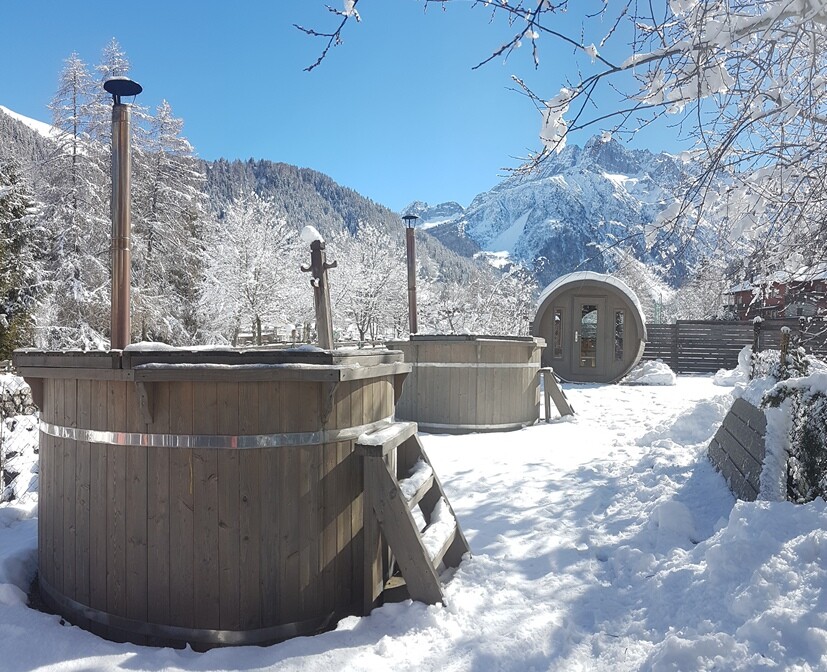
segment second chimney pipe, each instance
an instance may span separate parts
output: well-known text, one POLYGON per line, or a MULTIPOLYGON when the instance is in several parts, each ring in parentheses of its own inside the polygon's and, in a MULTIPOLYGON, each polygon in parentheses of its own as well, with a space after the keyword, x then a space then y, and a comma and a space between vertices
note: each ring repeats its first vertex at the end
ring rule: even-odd
POLYGON ((412 335, 418 333, 417 317, 416 274, 415 234, 414 227, 415 221, 419 218, 415 215, 406 215, 401 218, 405 221, 406 227, 406 244, 408 295, 409 325, 409 333, 412 335))

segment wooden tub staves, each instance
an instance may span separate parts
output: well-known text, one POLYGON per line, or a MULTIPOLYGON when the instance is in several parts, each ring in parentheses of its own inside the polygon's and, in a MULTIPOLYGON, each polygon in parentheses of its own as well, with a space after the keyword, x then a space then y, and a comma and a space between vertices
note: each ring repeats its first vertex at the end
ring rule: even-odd
POLYGON ((344 614, 363 613, 365 585, 381 584, 382 552, 373 518, 365 513, 362 468, 353 446, 358 436, 393 420, 395 397, 409 367, 398 352, 254 350, 130 350, 84 353, 16 351, 14 364, 32 387, 40 415, 39 584, 44 602, 70 621, 111 639, 202 648, 220 645, 269 643, 322 630, 344 614))
POLYGON ((401 351, 413 368, 398 404, 397 415, 402 419, 416 421, 420 429, 427 432, 456 434, 515 430, 535 423, 539 417, 539 374, 541 355, 545 342, 542 338, 470 335, 414 335, 407 341, 391 341, 387 346, 401 351))

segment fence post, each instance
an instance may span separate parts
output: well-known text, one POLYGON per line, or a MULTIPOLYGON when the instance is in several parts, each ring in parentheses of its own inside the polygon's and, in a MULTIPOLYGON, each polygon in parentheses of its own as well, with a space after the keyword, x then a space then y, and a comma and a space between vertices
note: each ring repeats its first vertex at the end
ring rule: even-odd
POLYGON ((786 379, 787 377, 788 354, 790 341, 790 328, 786 326, 781 328, 780 353, 780 371, 782 379, 786 379))
POLYGON ((680 321, 676 321, 671 332, 672 337, 671 342, 671 368, 676 372, 681 373, 679 360, 680 356, 679 351, 679 339, 680 321))
POLYGON ((750 380, 754 379, 756 373, 758 354, 760 351, 760 338, 761 328, 763 320, 760 316, 753 319, 753 338, 750 375, 750 380))

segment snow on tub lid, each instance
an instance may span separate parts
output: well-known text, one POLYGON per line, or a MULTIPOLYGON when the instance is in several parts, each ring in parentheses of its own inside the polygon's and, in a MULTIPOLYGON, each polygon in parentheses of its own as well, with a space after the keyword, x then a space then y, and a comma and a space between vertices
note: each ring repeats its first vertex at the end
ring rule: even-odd
POLYGON ((556 279, 545 288, 540 295, 537 302, 537 311, 546 299, 565 285, 581 283, 588 281, 593 281, 605 283, 611 285, 627 297, 637 310, 640 316, 645 330, 645 315, 641 304, 638 298, 632 289, 621 280, 610 275, 597 273, 590 271, 582 271, 566 274, 556 279))

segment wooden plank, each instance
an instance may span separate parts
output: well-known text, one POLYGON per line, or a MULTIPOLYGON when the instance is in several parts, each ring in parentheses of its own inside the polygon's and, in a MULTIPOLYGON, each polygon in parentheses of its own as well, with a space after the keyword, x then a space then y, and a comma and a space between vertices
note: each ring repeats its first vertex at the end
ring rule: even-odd
POLYGON ((726 467, 727 459, 726 454, 721 446, 716 434, 711 441, 707 453, 709 458, 716 470, 723 472, 726 467))
POLYGON ((745 477, 754 481, 757 487, 763 465, 753 457, 743 446, 739 438, 729 432, 724 424, 717 435, 718 441, 730 460, 745 477))
MULTIPOLYGON (((194 528, 193 511, 194 475, 193 450, 185 448, 170 449, 170 621, 175 625, 192 628, 195 622, 194 606, 195 600, 194 567, 194 528)), ((170 399, 169 412, 170 432, 174 434, 191 434, 193 427, 193 383, 189 382, 170 383, 170 399)))
MULTIPOLYGON (((53 446, 54 438, 41 431, 39 435, 39 481, 38 504, 38 570, 42 578, 50 584, 54 584, 52 561, 53 533, 54 524, 52 498, 54 494, 53 473, 54 469, 53 446)), ((41 419, 54 423, 54 380, 44 381, 43 390, 43 403, 41 407, 41 419)))
MULTIPOLYGON (((352 537, 352 485, 349 481, 348 461, 352 452, 352 444, 348 442, 335 443, 336 465, 333 472, 335 529, 336 530, 335 565, 334 575, 336 608, 351 604, 352 565, 353 561, 351 541, 352 537)), ((337 427, 342 428, 357 426, 363 423, 363 389, 366 381, 355 381, 350 384, 350 389, 345 391, 346 402, 337 406, 337 427)))
MULTIPOLYGON (((126 452, 122 446, 107 446, 107 495, 108 503, 106 528, 108 537, 107 556, 107 611, 118 616, 126 617, 126 556, 127 552, 126 533, 126 452)), ((111 431, 126 431, 126 383, 111 380, 108 384, 108 414, 111 431)))
MULTIPOLYGON (((165 447, 147 447, 147 532, 147 571, 151 581, 147 610, 149 623, 170 624, 170 568, 171 556, 178 553, 177 540, 170 540, 170 483, 171 477, 177 479, 179 475, 171 476, 170 458, 173 451, 165 447)), ((170 433, 170 388, 168 384, 158 384, 155 390, 153 431, 161 433, 170 433)))
MULTIPOLYGON (((107 559, 107 550, 109 543, 107 532, 107 523, 109 515, 108 482, 107 470, 108 462, 108 446, 93 443, 90 447, 90 534, 89 538, 90 552, 89 572, 90 576, 89 607, 103 611, 107 611, 107 586, 108 582, 107 559)), ((108 385, 106 381, 91 380, 91 426, 95 429, 104 429, 108 427, 108 385)))
MULTIPOLYGON (((76 523, 75 519, 76 509, 75 497, 76 493, 76 462, 77 458, 76 443, 74 439, 63 439, 62 444, 62 455, 61 462, 63 469, 63 483, 59 485, 62 494, 63 532, 63 594, 73 599, 76 599, 76 573, 75 569, 76 537, 76 523)), ((64 402, 63 407, 64 415, 63 426, 77 427, 77 380, 63 380, 63 387, 64 402)))
MULTIPOLYGON (((126 617, 143 622, 147 621, 149 584, 148 567, 148 455, 145 447, 133 446, 122 447, 126 457, 125 497, 126 507, 125 517, 126 529, 126 617)), ((140 405, 138 390, 133 383, 125 384, 127 400, 127 430, 134 432, 145 431, 146 427, 140 405)))
POLYGON ((348 603, 355 606, 359 605, 364 592, 364 571, 361 563, 364 557, 364 490, 361 459, 352 449, 352 444, 348 444, 348 455, 346 459, 347 464, 350 507, 350 547, 349 551, 351 576, 348 584, 350 589, 348 603))
MULTIPOLYGON (((88 605, 90 598, 90 511, 91 465, 91 448, 89 443, 78 441, 76 446, 75 499, 75 523, 76 529, 75 540, 75 599, 82 604, 88 605)), ((91 394, 91 380, 77 380, 77 425, 81 428, 89 428, 91 424, 92 403, 91 394)))
POLYGON ((381 458, 365 458, 367 485, 373 493, 381 493, 371 500, 376 515, 384 535, 393 550, 407 584, 411 598, 429 604, 435 604, 444 600, 439 579, 422 545, 416 525, 401 495, 384 497, 385 493, 397 492, 396 481, 381 458))
POLYGON ((762 464, 765 456, 765 441, 764 434, 757 432, 746 424, 738 417, 734 413, 730 412, 724 419, 722 426, 728 433, 735 437, 740 445, 753 461, 762 464))
POLYGON ((737 398, 733 404, 731 412, 743 420, 748 426, 754 428, 759 434, 765 434, 766 430, 766 417, 763 410, 757 408, 742 398, 737 398))
MULTIPOLYGON (((62 593, 64 589, 63 556, 65 529, 63 515, 63 507, 65 502, 64 491, 64 474, 63 463, 65 439, 55 438, 52 444, 53 469, 52 474, 53 479, 51 485, 54 495, 51 502, 52 536, 51 561, 52 569, 52 585, 58 592, 62 593)), ((54 389, 54 415, 56 424, 62 427, 66 420, 64 410, 65 401, 63 380, 53 381, 54 389)))
POLYGON ((737 498, 746 501, 756 501, 759 490, 751 481, 742 474, 737 469, 733 468, 723 472, 731 490, 737 498))
MULTIPOLYGON (((182 369, 176 367, 164 368, 159 366, 148 369, 137 369, 127 378, 139 382, 164 382, 181 381, 183 377, 192 382, 246 382, 255 381, 262 382, 308 380, 319 382, 333 382, 341 380, 343 371, 351 378, 359 377, 358 374, 342 367, 320 367, 316 369, 281 367, 268 368, 260 365, 236 366, 232 368, 192 367, 186 368, 186 373, 182 375, 182 369)), ((391 369, 397 369, 398 365, 387 365, 391 369)))
POLYGON ((338 454, 336 443, 322 445, 323 456, 322 469, 322 492, 323 522, 322 537, 320 549, 321 580, 324 612, 330 613, 336 608, 335 581, 335 566, 337 547, 337 485, 335 481, 338 454))
MULTIPOLYGON (((262 469, 261 461, 264 449, 239 451, 239 524, 240 538, 239 549, 241 566, 239 600, 242 629, 253 629, 261 627, 261 589, 260 585, 261 567, 260 547, 262 534, 261 526, 262 506, 260 476, 262 469)), ((239 385, 239 435, 258 434, 259 400, 259 388, 257 383, 248 383, 239 385)))
POLYGON ((417 424, 413 422, 396 422, 386 427, 363 434, 358 439, 355 445, 356 452, 361 455, 376 457, 382 457, 414 435, 417 431, 417 424))
MULTIPOLYGON (((240 511, 239 504, 240 468, 239 451, 231 450, 220 450, 218 457, 218 528, 220 629, 229 630, 237 630, 241 629, 240 594, 240 511)), ((223 382, 217 388, 218 412, 218 432, 222 435, 234 436, 239 434, 239 383, 223 382)))
POLYGON ((277 519, 279 540, 278 565, 270 569, 279 579, 279 621, 284 622, 291 622, 297 619, 301 611, 300 596, 300 538, 298 500, 299 502, 299 471, 300 447, 287 447, 278 450, 278 515, 277 519))
POLYGON ((300 542, 299 597, 301 605, 301 619, 308 619, 322 612, 320 570, 321 502, 319 493, 320 483, 321 446, 301 446, 299 450, 300 467, 299 472, 299 520, 300 542))
POLYGON ((455 567, 459 564, 464 554, 470 552, 470 547, 463 533, 457 516, 446 494, 438 475, 426 453, 418 436, 416 434, 411 440, 418 448, 420 456, 431 468, 436 487, 428 491, 420 502, 420 507, 426 520, 430 524, 433 511, 440 498, 444 498, 450 512, 456 522, 456 532, 454 540, 444 558, 446 566, 455 567))
MULTIPOLYGON (((282 564, 280 523, 282 487, 286 484, 280 476, 280 456, 284 448, 271 448, 262 450, 259 491, 261 511, 260 528, 260 572, 261 616, 262 628, 279 622, 281 602, 283 600, 280 568, 282 564)), ((282 388, 280 383, 259 383, 259 427, 267 427, 266 431, 274 433, 279 430, 280 418, 280 404, 282 400, 282 388)))
MULTIPOLYGON (((193 453, 193 469, 194 581, 196 587, 194 597, 195 628, 218 629, 220 621, 220 583, 218 521, 218 450, 196 449, 193 453)), ((198 385, 197 402, 193 408, 193 432, 197 434, 218 435, 218 391, 216 383, 207 381, 198 385)))
MULTIPOLYGON (((299 488, 301 476, 299 470, 301 450, 298 446, 278 449, 278 471, 277 478, 278 496, 279 566, 271 569, 278 573, 280 586, 279 605, 279 622, 291 622, 297 620, 301 612, 300 593, 301 578, 300 573, 300 545, 301 531, 299 527, 299 488)), ((278 403, 280 411, 280 426, 284 432, 300 431, 310 425, 317 425, 320 421, 317 412, 318 388, 315 384, 301 383, 282 387, 278 403)))

